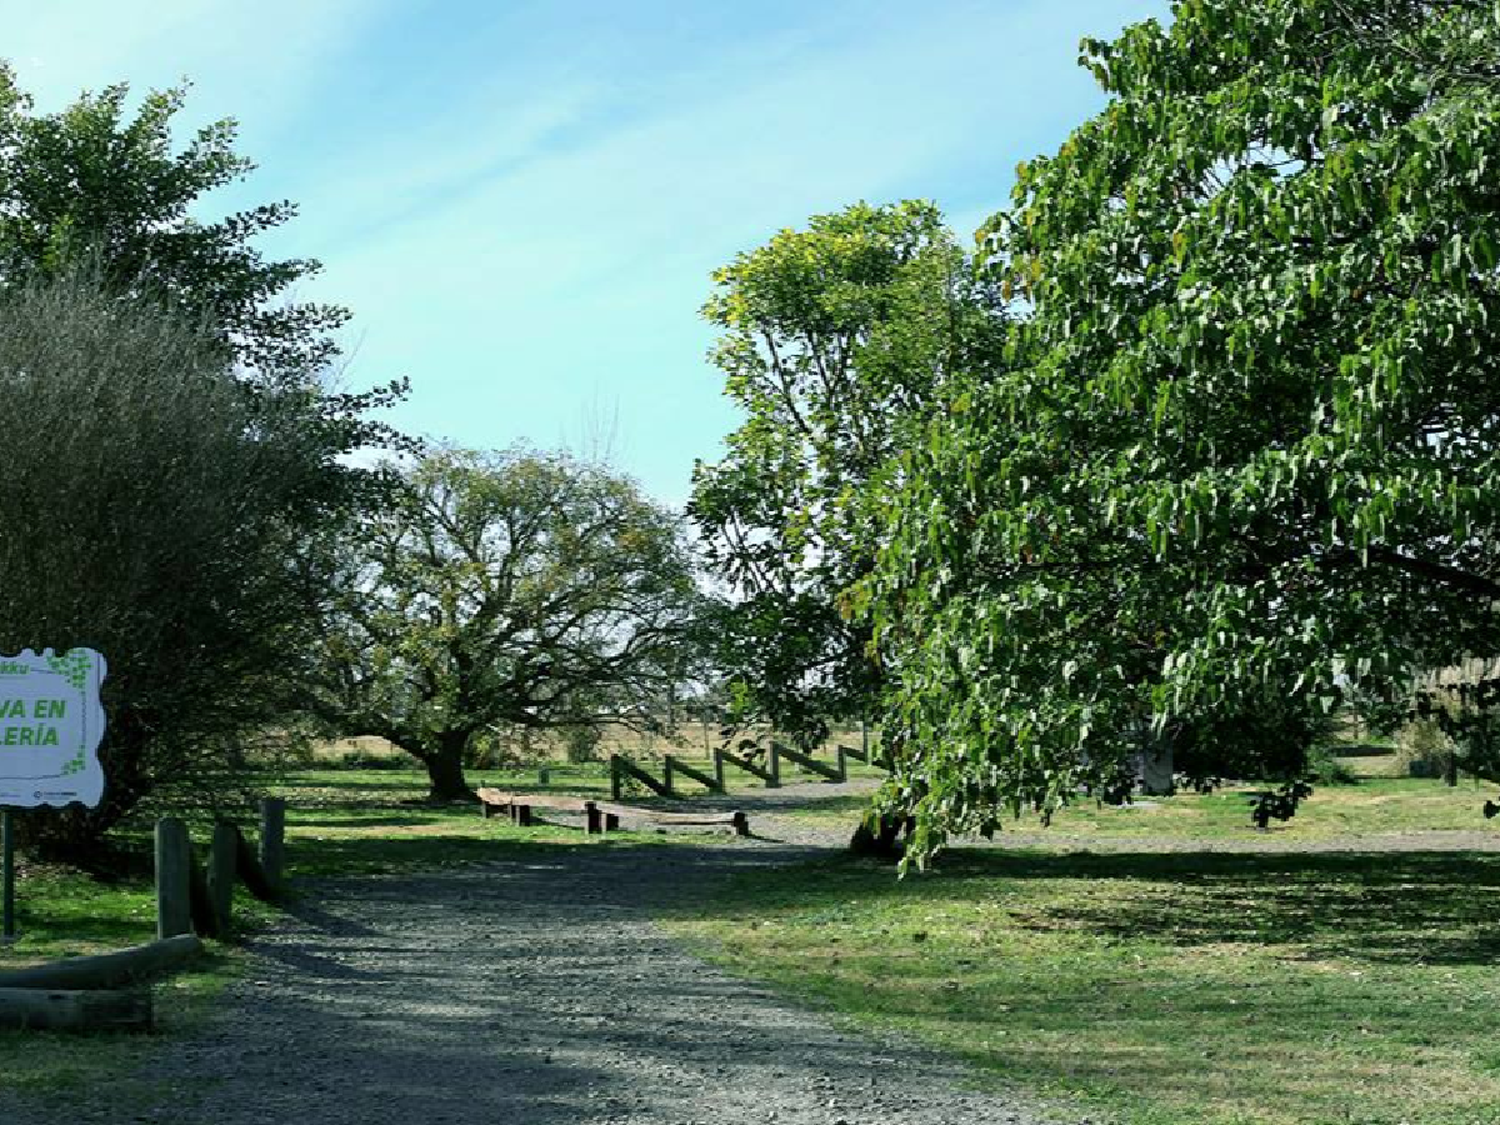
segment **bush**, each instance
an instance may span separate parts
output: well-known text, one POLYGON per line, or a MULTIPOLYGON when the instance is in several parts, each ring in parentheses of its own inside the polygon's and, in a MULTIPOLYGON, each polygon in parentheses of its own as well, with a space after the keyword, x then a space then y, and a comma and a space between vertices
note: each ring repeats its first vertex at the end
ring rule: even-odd
POLYGON ((407 756, 387 754, 358 750, 345 752, 339 759, 340 768, 364 770, 399 770, 411 768, 412 762, 407 756))
POLYGON ((594 725, 578 725, 564 728, 562 732, 567 760, 572 763, 581 763, 597 761, 599 757, 599 750, 603 737, 602 729, 594 725))
POLYGON ((1317 746, 1309 752, 1305 775, 1313 782, 1322 785, 1354 785, 1359 783, 1359 778, 1346 763, 1334 754, 1333 749, 1327 746, 1317 746))
POLYGON ((1453 751, 1452 742, 1443 731, 1437 719, 1431 717, 1418 719, 1409 723, 1399 731, 1397 737, 1398 757, 1404 768, 1403 773, 1414 778, 1438 778, 1443 776, 1450 755, 1453 751))
POLYGON ((288 562, 301 527, 317 517, 318 482, 329 453, 304 399, 260 394, 239 380, 210 330, 135 293, 109 292, 86 270, 14 287, 0 297, 0 431, 6 434, 0 505, 0 649, 94 647, 110 661, 103 699, 109 723, 100 753, 107 780, 105 799, 98 809, 41 810, 25 819, 30 837, 59 851, 84 848, 162 784, 196 805, 212 804, 234 788, 229 776, 246 769, 248 748, 281 722, 298 693, 296 656, 315 643, 306 626, 304 591, 288 562))

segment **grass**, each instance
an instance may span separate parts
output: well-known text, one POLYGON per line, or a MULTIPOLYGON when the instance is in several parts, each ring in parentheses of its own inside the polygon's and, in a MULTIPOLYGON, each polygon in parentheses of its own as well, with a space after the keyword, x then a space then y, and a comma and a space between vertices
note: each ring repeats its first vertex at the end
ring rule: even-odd
MULTIPOLYGON (((713 901, 669 924, 739 972, 767 978, 861 1022, 898 1028, 974 1060, 1000 1080, 1133 1125, 1476 1125, 1500 1122, 1500 990, 1491 967, 1500 950, 1492 903, 1500 882, 1500 854, 1379 853, 1381 835, 1444 829, 1483 830, 1483 790, 1383 778, 1319 791, 1294 821, 1267 834, 1284 840, 1369 837, 1368 855, 1152 853, 1156 841, 1265 839, 1249 828, 1245 791, 1191 794, 1116 810, 1079 806, 1062 814, 1045 837, 1059 848, 949 854, 932 874, 897 882, 889 869, 849 860, 744 876, 713 901), (1111 854, 1069 851, 1110 840, 1111 854)), ((406 872, 507 857, 536 847, 629 846, 663 839, 651 833, 590 840, 574 829, 483 821, 472 808, 425 805, 425 777, 417 771, 325 769, 295 772, 278 789, 288 800, 288 866, 299 879, 406 872)), ((17 889, 22 941, 0 952, 0 967, 122 947, 153 936, 154 901, 145 871, 104 883, 68 870, 32 866, 17 889)), ((117 1079, 150 1052, 149 1040, 0 1034, 0 1087, 57 1091, 117 1079)), ((159 985, 157 1007, 166 1031, 192 1026, 242 964, 232 947, 215 945, 196 969, 159 985)), ((552 764, 549 791, 604 794, 609 786, 604 766, 552 764)), ((867 797, 819 799, 805 815, 851 824, 863 811, 867 797)), ((479 771, 472 778, 511 789, 538 789, 536 772, 479 771)), ((235 913, 247 926, 267 925, 275 913, 241 895, 235 913)))
MULTIPOLYGON (((608 840, 590 839, 570 827, 546 825, 518 829, 502 819, 485 820, 469 805, 436 806, 425 803, 426 779, 421 771, 320 769, 294 772, 275 785, 274 793, 287 799, 286 858, 288 874, 298 879, 415 872, 504 857, 507 846, 550 842, 594 846, 655 842, 662 837, 643 833, 611 833, 608 840)), ((63 957, 106 951, 152 939, 156 910, 148 865, 143 858, 150 840, 144 827, 121 837, 142 852, 143 862, 107 881, 71 869, 22 864, 17 894, 19 942, 8 948, 0 947, 0 969, 63 957)), ((608 793, 607 772, 602 766, 554 767, 547 791, 608 793)), ((235 914, 253 927, 271 915, 241 890, 237 891, 235 914)), ((534 770, 525 774, 493 775, 485 779, 515 790, 539 791, 534 770)), ((194 839, 204 846, 209 825, 192 825, 194 839)))
POLYGON ((1492 969, 1500 947, 1494 915, 1500 856, 1489 854, 1063 854, 1031 851, 952 853, 931 873, 897 882, 889 869, 850 859, 743 875, 713 900, 668 924, 733 970, 773 982, 864 1024, 897 1029, 968 1058, 1004 1084, 1076 1107, 1078 1114, 1136 1125, 1489 1125, 1500 1120, 1500 983, 1492 969))
MULTIPOLYGON (((1369 778, 1354 785, 1320 786, 1289 823, 1273 822, 1266 834, 1254 831, 1249 817, 1250 796, 1261 787, 1242 784, 1207 794, 1185 792, 1169 798, 1140 799, 1128 806, 1101 806, 1085 800, 1058 813, 1048 829, 1029 813, 1010 825, 1015 831, 1042 833, 1061 844, 1099 839, 1122 840, 1167 837, 1213 841, 1266 838, 1290 841, 1450 831, 1486 831, 1480 808, 1495 789, 1465 781, 1452 789, 1435 780, 1369 778)), ((869 805, 867 796, 845 796, 825 799, 789 815, 834 826, 853 825, 869 805)))
MULTIPOLYGON (((295 879, 412 872, 503 858, 537 846, 627 846, 658 842, 662 837, 629 832, 589 839, 575 829, 553 826, 518 828, 498 819, 483 820, 472 806, 436 807, 424 804, 425 775, 405 770, 310 770, 287 777, 276 790, 288 800, 286 856, 288 873, 295 879)), ((149 941, 155 936, 155 897, 148 866, 143 862, 106 881, 72 869, 33 864, 21 865, 17 890, 18 942, 0 949, 0 971, 65 957, 105 952, 149 941)), ((56 1093, 117 1080, 150 1054, 150 1039, 121 1035, 88 1037, 0 1031, 0 1089, 56 1093)), ((232 945, 209 942, 207 954, 188 970, 156 984, 155 1007, 159 1027, 168 1034, 192 1026, 213 1009, 215 996, 242 971, 243 959, 232 945)), ((238 929, 249 931, 275 922, 276 912, 237 887, 234 912, 238 929)), ((588 791, 609 785, 597 767, 570 778, 567 768, 554 772, 552 787, 588 791)), ((192 826, 193 838, 202 846, 208 836, 207 824, 192 826)), ((144 831, 124 838, 143 849, 149 846, 144 831)), ((502 783, 521 789, 526 779, 513 776, 502 783)), ((134 1084, 121 1087, 144 1096, 134 1084)))

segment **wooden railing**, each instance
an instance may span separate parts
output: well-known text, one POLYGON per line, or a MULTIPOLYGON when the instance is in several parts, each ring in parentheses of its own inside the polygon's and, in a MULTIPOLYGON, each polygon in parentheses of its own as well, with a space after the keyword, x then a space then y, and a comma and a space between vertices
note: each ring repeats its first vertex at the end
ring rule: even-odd
POLYGON ((550 809, 583 814, 586 834, 599 834, 620 829, 622 819, 637 820, 662 826, 721 825, 731 826, 739 836, 749 836, 748 818, 742 811, 720 812, 667 812, 586 798, 556 795, 511 792, 481 786, 477 791, 483 816, 488 819, 499 813, 507 814, 517 825, 531 825, 533 821, 532 809, 550 809))

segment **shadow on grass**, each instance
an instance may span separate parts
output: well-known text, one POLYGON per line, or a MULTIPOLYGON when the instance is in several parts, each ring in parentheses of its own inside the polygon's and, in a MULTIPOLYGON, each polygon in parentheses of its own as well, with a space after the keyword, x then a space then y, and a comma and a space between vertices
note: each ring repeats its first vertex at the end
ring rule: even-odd
POLYGON ((1002 896, 1007 926, 1040 931, 1065 931, 1114 939, 1145 938, 1184 948, 1223 945, 1296 946, 1306 958, 1333 956, 1374 963, 1489 964, 1500 958, 1500 927, 1495 924, 1494 895, 1500 887, 1500 855, 1489 853, 1226 854, 1222 853, 1058 853, 1016 851, 999 853, 955 852, 942 856, 934 871, 897 881, 890 868, 842 857, 771 875, 753 875, 707 907, 688 908, 689 915, 754 920, 769 910, 842 910, 854 898, 865 908, 1002 896), (1043 888, 1046 881, 1078 881, 1091 886, 1043 888))
POLYGON ((1494 926, 1494 891, 1500 887, 1500 856, 1487 853, 1369 853, 1312 855, 1134 854, 1070 856, 999 856, 972 869, 1014 880, 1045 878, 1103 880, 1126 884, 1134 892, 1094 905, 1083 895, 1048 904, 1034 925, 1063 926, 1116 937, 1149 936, 1180 947, 1234 943, 1307 946, 1309 956, 1336 956, 1372 962, 1476 964, 1493 962, 1500 953, 1500 929, 1494 926))
MULTIPOLYGON (((384 815, 371 813, 368 806, 348 806, 323 806, 317 811, 326 815, 309 816, 298 813, 292 818, 292 826, 297 830, 324 828, 346 829, 401 828, 421 827, 451 822, 456 818, 440 809, 416 810, 409 814, 392 814, 384 815), (341 810, 345 810, 345 815, 335 815, 341 810)), ((479 818, 476 812, 473 819, 477 822, 479 818)))
POLYGON ((456 866, 540 856, 575 854, 582 846, 591 849, 637 846, 650 840, 633 833, 611 834, 611 839, 590 839, 581 832, 562 827, 544 826, 533 829, 534 836, 487 837, 467 835, 426 834, 403 837, 360 836, 304 839, 294 837, 288 841, 288 869, 297 880, 372 874, 405 874, 456 866))

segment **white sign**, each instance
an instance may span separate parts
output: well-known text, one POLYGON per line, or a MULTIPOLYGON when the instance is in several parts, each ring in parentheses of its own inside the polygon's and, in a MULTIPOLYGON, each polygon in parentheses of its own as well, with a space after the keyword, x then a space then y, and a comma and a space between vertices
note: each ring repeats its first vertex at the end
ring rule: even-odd
POLYGON ((105 717, 100 701, 100 686, 108 670, 104 658, 92 649, 76 648, 58 656, 49 648, 39 655, 28 649, 11 658, 0 654, 0 806, 22 807, 59 806, 77 802, 93 808, 102 798, 105 777, 96 755, 105 729, 105 717))

